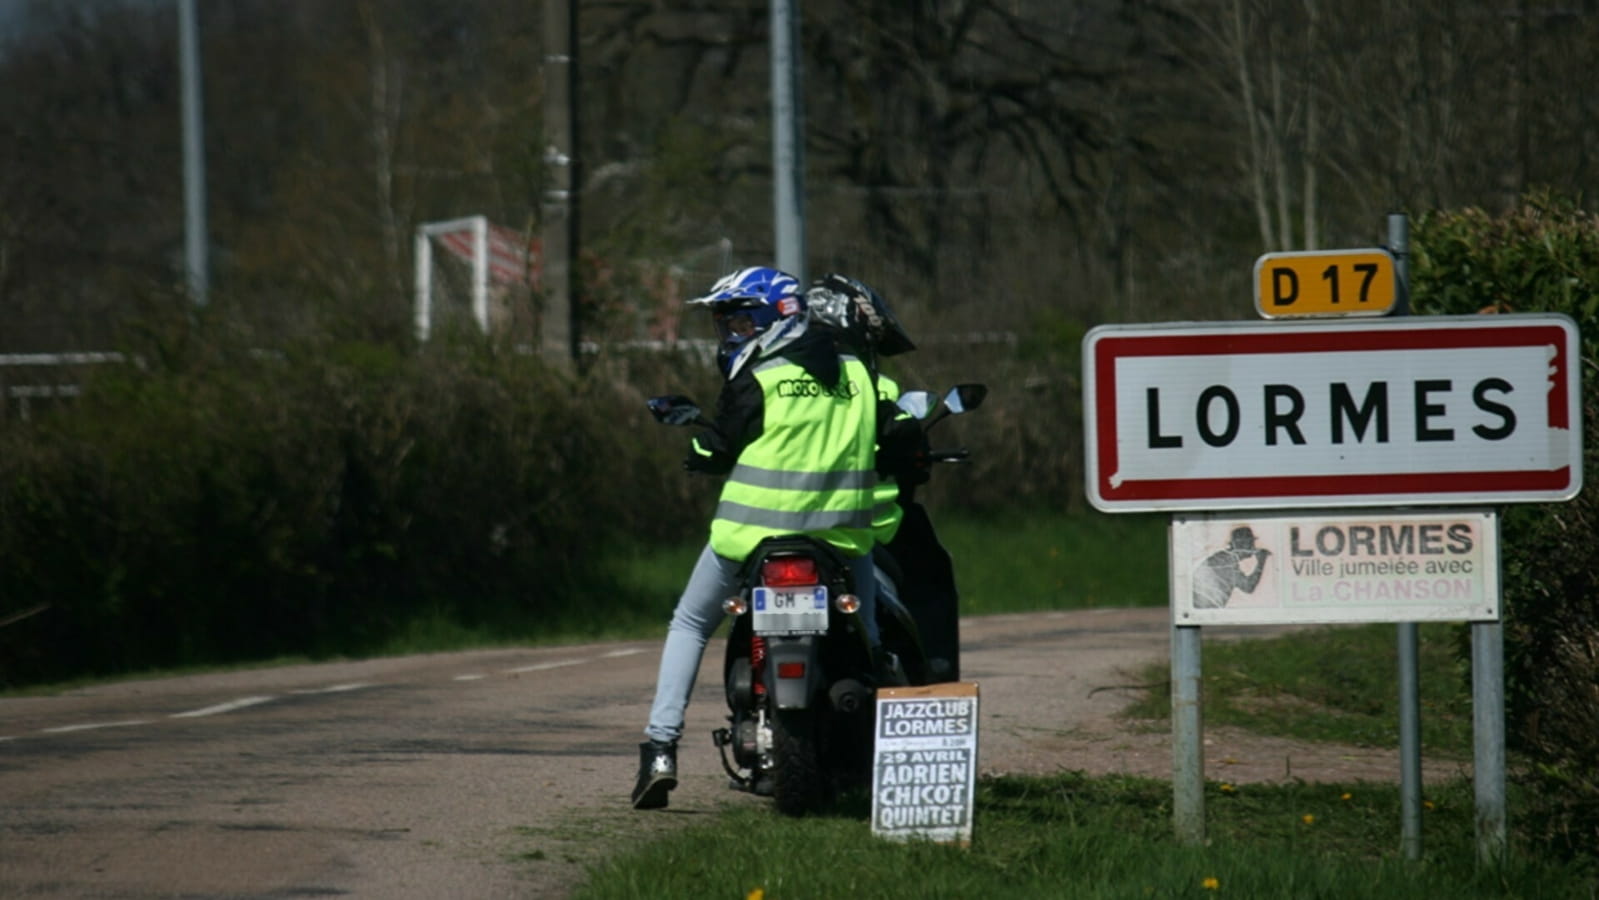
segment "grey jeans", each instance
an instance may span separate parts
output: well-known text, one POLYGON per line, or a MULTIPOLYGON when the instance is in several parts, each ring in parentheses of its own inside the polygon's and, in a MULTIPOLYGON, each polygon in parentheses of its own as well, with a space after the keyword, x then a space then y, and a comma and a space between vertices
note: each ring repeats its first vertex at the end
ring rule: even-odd
MULTIPOLYGON (((672 616, 660 663, 655 696, 645 734, 652 740, 676 742, 682 735, 686 707, 693 690, 706 644, 724 618, 722 602, 737 591, 740 562, 718 556, 707 544, 696 563, 672 616)), ((876 619, 876 597, 877 585, 869 555, 850 560, 853 582, 862 607, 859 612, 867 626, 869 640, 875 647, 879 642, 876 619)))

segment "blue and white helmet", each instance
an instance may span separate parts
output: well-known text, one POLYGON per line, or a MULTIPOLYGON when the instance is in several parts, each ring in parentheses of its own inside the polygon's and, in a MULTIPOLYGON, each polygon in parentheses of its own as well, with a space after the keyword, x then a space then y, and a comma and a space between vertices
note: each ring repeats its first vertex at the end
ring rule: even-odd
POLYGON ((777 269, 765 267, 752 267, 739 270, 718 280, 706 295, 689 300, 689 305, 709 306, 719 335, 718 361, 727 378, 731 379, 747 362, 761 352, 775 351, 797 338, 806 331, 806 304, 797 279, 777 269))

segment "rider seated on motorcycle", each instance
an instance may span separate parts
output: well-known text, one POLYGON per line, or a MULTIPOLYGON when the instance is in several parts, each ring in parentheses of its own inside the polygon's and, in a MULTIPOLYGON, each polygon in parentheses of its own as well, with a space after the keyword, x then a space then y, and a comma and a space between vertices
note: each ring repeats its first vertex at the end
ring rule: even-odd
POLYGON ((918 421, 895 405, 902 391, 896 381, 878 368, 878 359, 915 350, 915 345, 877 290, 854 278, 835 273, 822 276, 806 293, 812 320, 832 330, 839 345, 865 361, 873 378, 879 401, 880 442, 877 468, 880 478, 875 493, 873 528, 877 543, 874 553, 881 596, 890 603, 897 602, 894 585, 899 564, 886 549, 896 535, 905 514, 901 494, 928 480, 927 438, 918 421))
POLYGON ((762 539, 778 534, 805 534, 828 542, 850 560, 852 581, 875 658, 881 656, 871 559, 878 411, 871 375, 861 359, 841 351, 830 329, 810 328, 806 302, 796 278, 773 268, 747 268, 720 279, 707 294, 688 303, 709 308, 721 341, 717 360, 727 379, 718 398, 713 426, 695 436, 684 464, 689 471, 728 476, 703 550, 680 597, 669 626, 632 801, 636 809, 664 808, 677 782, 676 746, 705 645, 723 618, 722 600, 738 590, 740 565, 762 539))

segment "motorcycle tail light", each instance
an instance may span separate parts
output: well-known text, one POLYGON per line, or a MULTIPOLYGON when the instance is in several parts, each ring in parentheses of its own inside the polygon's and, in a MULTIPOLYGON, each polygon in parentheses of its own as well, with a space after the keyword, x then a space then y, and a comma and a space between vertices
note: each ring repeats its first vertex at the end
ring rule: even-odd
POLYGON ((849 614, 854 614, 860 609, 860 602, 858 596, 846 593, 838 595, 834 602, 835 609, 842 613, 849 614))
POLYGON ((769 558, 762 563, 761 574, 763 583, 768 586, 778 587, 812 585, 819 582, 816 561, 810 557, 798 556, 769 558))
POLYGON ((725 613, 732 616, 742 616, 748 609, 748 605, 742 595, 734 595, 727 598, 723 601, 722 607, 725 613))
POLYGON ((778 664, 777 669, 777 677, 781 679, 800 679, 805 677, 806 665, 804 662, 783 662, 778 664))

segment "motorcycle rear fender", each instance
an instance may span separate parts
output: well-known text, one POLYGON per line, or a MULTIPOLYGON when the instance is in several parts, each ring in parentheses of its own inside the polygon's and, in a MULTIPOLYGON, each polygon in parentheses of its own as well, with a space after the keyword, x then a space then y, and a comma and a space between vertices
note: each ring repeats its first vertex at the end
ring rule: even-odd
POLYGON ((777 709, 787 710, 808 708, 824 682, 820 662, 820 642, 816 636, 770 637, 767 646, 766 679, 777 709), (805 673, 804 678, 777 678, 779 666, 785 663, 804 663, 805 673))

